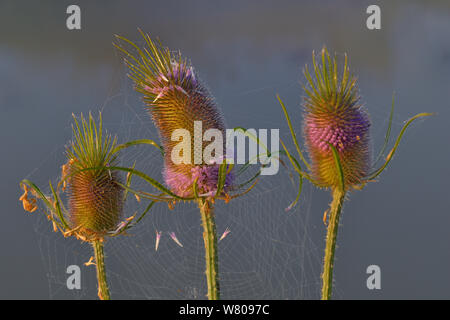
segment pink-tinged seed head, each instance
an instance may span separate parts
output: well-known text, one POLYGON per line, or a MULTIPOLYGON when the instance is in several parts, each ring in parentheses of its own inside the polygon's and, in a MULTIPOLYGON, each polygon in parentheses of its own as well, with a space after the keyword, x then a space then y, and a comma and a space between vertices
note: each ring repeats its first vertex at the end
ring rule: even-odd
POLYGON ((366 114, 360 110, 348 110, 346 114, 340 115, 335 115, 327 114, 323 115, 307 114, 305 118, 305 131, 308 143, 326 153, 330 150, 329 144, 333 145, 339 152, 344 152, 360 142, 362 137, 366 135, 370 126, 369 120, 366 114))
MULTIPOLYGON (((193 183, 197 177, 198 193, 213 193, 217 190, 218 178, 218 165, 209 163, 195 161, 194 132, 194 122, 201 121, 202 133, 210 129, 216 129, 222 132, 223 142, 223 150, 225 150, 225 127, 223 118, 213 98, 207 89, 199 80, 192 66, 178 53, 170 52, 168 48, 157 46, 149 37, 145 36, 146 43, 148 47, 144 50, 139 51, 135 58, 142 63, 138 64, 133 59, 125 60, 131 71, 131 77, 135 82, 136 90, 143 94, 143 99, 156 127, 158 128, 165 155, 164 179, 167 185, 176 195, 193 196, 193 183), (175 164, 172 160, 172 149, 181 142, 172 140, 172 133, 177 129, 185 129, 190 133, 191 157, 189 164, 175 164)), ((229 172, 226 178, 226 184, 224 191, 231 185, 232 176, 229 172)), ((199 141, 202 145, 201 151, 212 142, 209 141, 199 141)), ((132 56, 126 50, 121 48, 127 55, 132 56)))
POLYGON ((307 68, 305 70, 305 75, 309 83, 309 87, 305 88, 307 95, 304 100, 304 111, 303 130, 307 149, 311 162, 313 178, 318 186, 335 188, 340 185, 339 175, 330 145, 334 146, 338 153, 343 171, 346 186, 350 187, 361 183, 368 173, 370 166, 369 144, 370 140, 369 134, 370 122, 369 117, 360 104, 356 86, 356 79, 349 74, 346 58, 343 74, 340 80, 338 74, 336 58, 331 59, 326 49, 321 52, 322 60, 322 65, 318 66, 313 53, 313 66, 316 79, 312 78, 307 68))
MULTIPOLYGON (((180 196, 185 197, 193 196, 193 185, 196 180, 199 195, 205 195, 214 196, 217 190, 217 186, 219 173, 219 165, 197 165, 195 166, 190 166, 190 172, 172 170, 172 166, 166 166, 164 169, 164 177, 166 184, 170 187, 171 191, 180 196)), ((233 176, 230 172, 225 179, 224 190, 229 189, 233 180, 233 176)))

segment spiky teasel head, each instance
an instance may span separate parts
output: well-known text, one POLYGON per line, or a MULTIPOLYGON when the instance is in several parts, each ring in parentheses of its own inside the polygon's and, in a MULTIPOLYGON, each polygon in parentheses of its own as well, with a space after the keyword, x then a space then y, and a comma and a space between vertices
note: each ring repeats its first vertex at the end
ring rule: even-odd
POLYGON ((100 115, 100 125, 98 129, 90 113, 88 121, 81 115, 79 123, 74 115, 73 139, 66 151, 68 161, 63 167, 63 189, 68 193, 68 208, 66 216, 70 228, 77 230, 77 233, 85 237, 100 238, 116 229, 122 216, 123 198, 123 189, 120 185, 118 173, 108 168, 115 166, 116 158, 113 151, 116 145, 116 139, 108 135, 103 137, 100 115))
POLYGON ((295 146, 300 159, 296 159, 280 139, 284 151, 295 170, 299 175, 300 181, 297 196, 287 209, 288 210, 297 204, 302 192, 303 179, 305 178, 317 186, 332 189, 334 194, 344 195, 351 189, 361 190, 367 183, 375 180, 386 168, 392 159, 407 128, 417 119, 433 115, 433 113, 418 113, 406 121, 395 141, 394 145, 385 158, 384 163, 377 169, 373 168, 383 156, 389 142, 394 109, 394 97, 393 99, 384 144, 374 162, 370 163, 369 145, 370 141, 369 130, 371 124, 368 115, 362 107, 356 84, 356 78, 349 72, 346 54, 343 69, 339 75, 336 57, 331 58, 325 47, 319 56, 320 62, 316 63, 316 56, 313 51, 313 70, 312 77, 307 66, 304 72, 308 85, 303 87, 306 93, 303 104, 304 109, 303 128, 305 143, 311 162, 307 161, 303 154, 285 105, 278 94, 277 98, 283 110, 295 146), (302 169, 303 164, 307 170, 302 169))
MULTIPOLYGON (((170 50, 154 43, 149 36, 142 33, 146 46, 141 49, 130 41, 122 37, 117 37, 136 49, 137 54, 133 55, 121 45, 115 46, 126 54, 125 61, 131 71, 129 75, 134 81, 136 90, 142 94, 155 125, 159 131, 165 155, 164 179, 170 190, 179 196, 188 197, 193 195, 193 185, 196 180, 199 194, 215 194, 217 188, 220 163, 207 163, 202 156, 204 148, 211 142, 204 142, 202 138, 203 132, 212 129, 219 130, 225 138, 225 125, 221 114, 212 96, 199 79, 190 63, 178 53, 170 52, 170 50), (172 159, 172 151, 179 141, 172 139, 172 135, 176 129, 185 129, 190 135, 190 147, 191 153, 183 163, 175 163, 172 159), (195 135, 194 128, 196 123, 201 125, 200 139, 196 142, 202 144, 201 148, 197 148, 194 143, 195 135)), ((232 173, 228 172, 225 181, 224 192, 232 184, 232 173)), ((223 152, 225 149, 225 139, 223 139, 223 152)))
MULTIPOLYGON (((152 202, 137 219, 137 213, 121 221, 124 202, 126 201, 133 174, 142 174, 132 168, 121 167, 117 166, 117 153, 121 150, 140 144, 148 144, 157 146, 152 140, 144 139, 130 141, 116 146, 116 137, 112 138, 109 134, 104 134, 102 126, 102 118, 100 113, 98 127, 90 113, 89 118, 85 119, 82 114, 79 121, 74 115, 73 139, 66 149, 67 162, 62 166, 61 178, 55 188, 50 180, 49 185, 52 194, 44 194, 38 186, 28 179, 21 180, 20 184, 24 192, 19 199, 22 203, 25 211, 34 212, 39 208, 37 200, 41 200, 44 205, 43 209, 48 219, 52 222, 54 232, 60 231, 65 237, 72 236, 86 242, 94 242, 103 241, 105 237, 115 237, 125 233, 142 219, 152 207, 152 202), (128 172, 126 180, 123 185, 118 171, 128 172), (68 203, 64 202, 61 193, 65 193, 68 203)), ((139 195, 135 197, 140 201, 139 195)))
POLYGON ((310 74, 307 67, 304 72, 310 87, 305 88, 306 96, 304 100, 304 119, 303 126, 306 146, 310 157, 312 178, 316 185, 327 188, 335 188, 341 185, 339 167, 335 165, 335 157, 333 151, 338 153, 346 188, 362 184, 370 169, 369 144, 370 140, 369 133, 370 121, 368 115, 362 108, 356 85, 356 78, 349 73, 346 56, 342 75, 338 74, 336 57, 331 58, 325 47, 320 54, 321 65, 316 62, 316 58, 313 52, 313 65, 315 80, 310 74))

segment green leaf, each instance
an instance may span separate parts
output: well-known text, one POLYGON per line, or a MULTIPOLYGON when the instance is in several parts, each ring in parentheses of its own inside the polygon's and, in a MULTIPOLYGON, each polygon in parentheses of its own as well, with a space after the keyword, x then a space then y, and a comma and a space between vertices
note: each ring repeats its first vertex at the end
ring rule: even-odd
POLYGON ((152 178, 141 172, 137 170, 129 168, 121 167, 109 167, 110 170, 117 170, 126 172, 130 172, 136 176, 140 177, 141 178, 150 184, 157 189, 177 199, 182 200, 192 200, 195 198, 187 198, 181 197, 177 195, 168 189, 166 188, 160 183, 152 178))
POLYGON ((392 122, 393 118, 394 110, 394 102, 395 96, 393 93, 392 100, 392 104, 389 118, 389 122, 387 130, 385 137, 384 144, 374 163, 374 165, 376 165, 383 155, 389 141, 391 129, 392 122))
POLYGON ((40 199, 44 201, 45 205, 50 209, 52 208, 52 204, 50 202, 37 186, 34 183, 27 179, 23 179, 20 183, 20 186, 24 185, 24 184, 28 186, 34 190, 39 196, 40 199))
POLYGON ((228 175, 232 170, 234 168, 234 164, 229 164, 226 174, 228 175))
MULTIPOLYGON (((131 173, 127 175, 126 186, 128 188, 130 187, 132 178, 132 173, 131 173)), ((125 189, 123 197, 123 200, 126 201, 128 195, 128 191, 129 190, 125 189)), ((136 162, 134 162, 132 168, 133 169, 135 169, 136 162)))
POLYGON ((298 202, 302 193, 303 179, 305 177, 312 182, 313 182, 311 178, 306 173, 301 170, 301 167, 297 160, 290 154, 282 140, 280 138, 280 143, 281 143, 284 150, 294 169, 298 174, 299 176, 299 183, 297 195, 293 202, 284 210, 288 211, 291 210, 298 202))
POLYGON ((58 196, 53 187, 51 182, 49 182, 49 185, 55 200, 55 202, 56 212, 59 218, 65 229, 71 229, 65 220, 64 215, 62 214, 60 201, 58 196))
POLYGON ((300 174, 299 177, 299 182, 298 191, 297 195, 295 199, 285 210, 286 211, 288 211, 292 209, 298 202, 300 198, 302 191, 303 182, 303 178, 300 174))
POLYGON ((240 189, 244 187, 252 182, 260 176, 261 172, 261 170, 258 170, 258 172, 248 180, 240 184, 236 187, 236 189, 240 189))
MULTIPOLYGON (((165 187, 160 183, 154 179, 150 177, 144 173, 135 169, 128 168, 124 167, 114 166, 109 167, 95 167, 80 169, 65 177, 67 178, 72 175, 82 172, 86 171, 95 170, 106 169, 114 171, 114 170, 132 173, 132 174, 141 178, 157 189, 166 194, 180 200, 194 200, 194 197, 181 197, 177 195, 165 187)), ((122 188, 127 186, 121 184, 122 188)), ((129 192, 133 189, 128 188, 129 192)))
POLYGON ((299 163, 290 153, 286 147, 281 139, 280 138, 280 143, 281 143, 284 150, 294 169, 299 175, 305 178, 306 178, 313 183, 315 183, 314 182, 310 176, 305 172, 301 170, 301 167, 299 163))
POLYGON ((308 163, 302 153, 300 149, 299 144, 297 140, 295 132, 294 132, 292 124, 289 116, 287 112, 286 108, 279 95, 277 93, 277 98, 282 108, 288 124, 292 138, 300 158, 308 169, 310 169, 310 167, 308 163))
MULTIPOLYGON (((246 129, 242 127, 236 127, 235 126, 234 131, 239 131, 241 132, 246 136, 253 140, 267 152, 263 153, 259 153, 255 156, 248 160, 239 170, 235 176, 239 176, 247 170, 253 162, 258 160, 261 156, 265 156, 269 158, 273 156, 266 145, 260 141, 260 139, 246 129)), ((280 151, 276 151, 272 153, 276 153, 280 151)), ((231 169, 227 170, 231 172, 231 169)))
POLYGON ((419 113, 408 120, 403 127, 400 132, 392 149, 386 158, 386 160, 384 164, 377 170, 376 170, 370 174, 369 175, 366 179, 367 180, 372 180, 382 173, 389 163, 393 157, 400 143, 403 136, 403 135, 410 124, 415 120, 422 117, 431 116, 435 114, 433 113, 419 113))
POLYGON ((125 190, 129 193, 131 193, 139 197, 140 198, 146 199, 154 201, 164 201, 173 200, 172 198, 168 197, 163 197, 162 195, 166 193, 164 193, 158 194, 160 195, 152 194, 142 191, 137 191, 126 185, 119 182, 116 182, 116 184, 123 188, 125 190))
MULTIPOLYGON (((20 183, 21 187, 24 183, 25 184, 35 191, 37 194, 39 199, 43 201, 45 205, 51 212, 55 212, 55 209, 52 204, 39 188, 39 187, 29 180, 27 179, 23 179, 20 183)), ((61 222, 65 228, 69 228, 65 220, 61 211, 61 207, 60 207, 58 198, 50 182, 50 187, 53 194, 55 198, 56 209, 56 213, 59 218, 60 218, 61 222)))
POLYGON ((342 192, 345 192, 345 180, 343 171, 340 159, 339 154, 334 146, 330 143, 328 143, 332 151, 333 156, 335 163, 336 168, 338 171, 340 187, 342 192))
POLYGON ((136 224, 140 222, 145 216, 147 213, 152 207, 156 202, 154 201, 152 201, 147 207, 141 215, 136 221, 134 224, 136 224))
POLYGON ((226 179, 227 165, 226 161, 225 161, 220 165, 218 175, 218 182, 216 194, 215 197, 220 196, 224 187, 226 179))
POLYGON ((263 147, 265 150, 267 154, 271 154, 270 153, 266 145, 261 142, 259 138, 251 133, 246 129, 242 127, 236 127, 235 126, 234 131, 241 131, 244 135, 249 137, 251 139, 257 142, 258 145, 263 147))
POLYGON ((193 184, 193 188, 194 198, 197 199, 199 198, 198 191, 198 187, 197 183, 198 181, 198 177, 194 180, 193 184))
POLYGON ((163 148, 154 141, 150 139, 138 139, 140 140, 136 140, 124 143, 124 144, 117 145, 112 151, 112 153, 115 153, 123 149, 128 148, 128 147, 142 144, 146 144, 154 146, 158 148, 163 156, 164 156, 164 152, 163 148))
POLYGON ((123 228, 118 232, 110 235, 111 237, 115 237, 125 233, 126 231, 130 229, 134 226, 138 224, 145 216, 156 202, 154 201, 152 201, 146 208, 136 221, 133 219, 127 222, 123 228))

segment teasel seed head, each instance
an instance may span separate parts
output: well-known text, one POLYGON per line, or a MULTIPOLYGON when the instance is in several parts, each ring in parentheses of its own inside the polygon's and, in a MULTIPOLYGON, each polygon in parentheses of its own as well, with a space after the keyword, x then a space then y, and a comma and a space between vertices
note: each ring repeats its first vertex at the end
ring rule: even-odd
POLYGON ((117 173, 107 168, 114 166, 116 162, 116 157, 113 152, 116 142, 109 135, 103 136, 101 114, 100 118, 100 125, 98 130, 91 113, 88 120, 81 115, 79 124, 74 115, 73 140, 66 151, 68 161, 63 167, 63 179, 66 183, 68 202, 67 220, 72 229, 77 229, 77 233, 88 238, 102 238, 106 233, 114 231, 122 218, 123 198, 123 188, 119 185, 120 179, 117 173))
MULTIPOLYGON (((150 37, 141 33, 146 43, 146 47, 142 49, 138 48, 134 43, 120 36, 118 38, 133 46, 137 51, 136 57, 119 45, 115 46, 126 54, 125 61, 130 70, 130 78, 134 80, 136 90, 141 93, 153 121, 159 132, 165 155, 163 173, 166 184, 175 194, 185 197, 193 196, 193 185, 196 180, 199 194, 215 193, 217 187, 219 167, 220 163, 213 164, 195 161, 198 156, 198 151, 194 146, 194 123, 198 121, 202 124, 202 133, 209 129, 216 129, 223 133, 221 137, 225 137, 225 127, 222 115, 207 88, 202 84, 190 63, 177 52, 173 52, 152 41, 150 37), (191 143, 191 158, 189 163, 174 164, 171 157, 173 148, 180 142, 172 140, 172 133, 177 129, 185 129, 190 133, 191 143)), ((232 173, 228 173, 225 182, 224 191, 226 191, 232 183, 232 173)), ((201 153, 210 142, 205 142, 201 139, 202 146, 201 153)), ((225 150, 225 141, 222 149, 225 150)))
POLYGON ((320 54, 321 66, 317 62, 313 52, 313 65, 315 80, 310 74, 307 67, 304 72, 309 84, 305 89, 303 127, 306 146, 311 162, 312 177, 316 185, 327 188, 336 188, 340 186, 339 169, 336 165, 331 146, 333 146, 338 153, 342 168, 344 180, 344 185, 348 188, 363 183, 364 179, 368 174, 370 169, 370 161, 369 146, 370 140, 369 133, 370 121, 367 113, 363 110, 357 90, 355 77, 349 73, 346 55, 344 67, 341 78, 339 78, 336 57, 331 58, 325 47, 320 54))

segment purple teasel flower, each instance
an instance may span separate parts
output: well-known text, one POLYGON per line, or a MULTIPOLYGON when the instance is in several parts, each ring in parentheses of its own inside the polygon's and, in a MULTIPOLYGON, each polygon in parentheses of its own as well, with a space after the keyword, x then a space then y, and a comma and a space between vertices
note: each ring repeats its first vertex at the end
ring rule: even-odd
MULTIPOLYGON (((349 73, 346 55, 342 76, 339 78, 336 57, 331 58, 325 47, 321 53, 321 65, 317 62, 313 51, 313 78, 306 67, 304 73, 309 85, 304 87, 306 94, 303 104, 304 109, 303 126, 303 132, 306 146, 311 164, 307 162, 301 151, 288 114, 282 100, 278 97, 286 117, 294 143, 301 161, 294 158, 282 142, 283 147, 294 168, 299 175, 299 189, 296 199, 287 209, 291 209, 298 201, 301 195, 303 178, 307 179, 315 185, 321 188, 332 189, 332 201, 329 209, 325 211, 323 220, 325 224, 329 215, 322 280, 322 299, 330 299, 332 292, 332 280, 335 248, 340 215, 347 192, 362 189, 366 183, 372 181, 381 174, 391 160, 407 127, 417 118, 432 115, 428 113, 421 113, 416 115, 406 122, 399 135, 392 150, 387 155, 385 163, 378 169, 373 170, 369 152, 370 134, 369 136, 370 121, 367 113, 361 105, 356 85, 356 78, 349 73), (309 171, 304 171, 300 163, 304 164, 309 171)), ((391 110, 390 120, 383 148, 374 163, 376 164, 383 154, 388 143, 394 107, 393 102, 391 110)))

